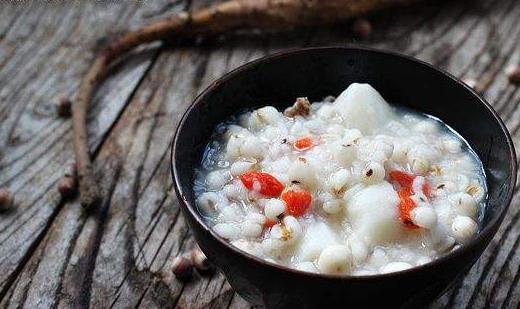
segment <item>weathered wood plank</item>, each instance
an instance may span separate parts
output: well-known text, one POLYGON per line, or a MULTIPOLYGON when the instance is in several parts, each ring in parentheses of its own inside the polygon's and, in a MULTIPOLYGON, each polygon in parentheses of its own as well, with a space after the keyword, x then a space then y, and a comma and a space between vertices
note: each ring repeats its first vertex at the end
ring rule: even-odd
MULTIPOLYGON (((0 11, 1 29, 0 52, 1 56, 0 67, 0 146, 2 155, 0 159, 0 185, 5 186, 15 193, 18 204, 15 210, 0 215, 0 272, 0 295, 5 293, 8 283, 14 278, 59 211, 60 199, 54 184, 61 176, 64 164, 73 157, 69 121, 56 118, 53 105, 60 96, 69 96, 75 93, 82 74, 90 63, 96 44, 102 35, 146 22, 138 4, 119 6, 96 3, 83 3, 76 5, 62 5, 30 3, 17 5, 3 2, 0 11)), ((96 97, 92 111, 91 131, 93 136, 93 150, 99 145, 104 135, 111 127, 125 106, 128 97, 153 61, 155 53, 149 53, 131 60, 128 66, 119 67, 100 91, 105 95, 96 97)), ((157 2, 146 10, 163 4, 157 2)))
MULTIPOLYGON (((93 146, 102 145, 95 162, 97 171, 103 171, 102 185, 106 190, 104 205, 95 216, 84 217, 75 201, 60 208, 55 200, 51 215, 42 216, 39 209, 51 202, 39 202, 47 198, 58 175, 36 180, 38 174, 51 175, 64 160, 69 145, 61 141, 69 135, 67 124, 51 118, 49 109, 34 128, 28 124, 20 145, 10 145, 6 128, 12 128, 17 119, 0 124, 0 140, 9 143, 9 159, 0 159, 2 174, 11 164, 15 169, 6 176, 0 175, 0 183, 16 184, 37 204, 27 207, 26 215, 8 214, 16 218, 8 222, 0 219, 0 253, 14 254, 11 246, 2 251, 2 238, 16 238, 23 246, 23 238, 34 233, 30 257, 11 278, 12 284, 1 301, 0 307, 139 307, 149 308, 176 307, 249 308, 249 304, 232 291, 221 274, 200 278, 184 285, 173 278, 169 268, 173 257, 191 248, 194 244, 172 193, 168 164, 168 145, 177 121, 187 105, 200 90, 222 74, 252 59, 289 47, 358 43, 346 24, 325 29, 316 28, 300 32, 249 38, 237 37, 203 46, 163 51, 150 70, 150 55, 124 64, 114 79, 100 90, 98 100, 118 106, 117 111, 97 125, 93 122, 108 113, 98 104, 91 123, 96 137, 93 146), (25 224, 34 225, 35 217, 45 226, 39 229, 25 229, 25 224), (36 183, 47 188, 29 193, 36 183), (137 89, 121 114, 128 97, 138 83, 137 89), (136 63, 145 68, 134 73, 136 63), (126 91, 126 95, 114 98, 116 94, 126 91), (138 82, 146 70, 146 78, 138 82)), ((520 7, 515 0, 481 0, 433 3, 371 16, 375 30, 373 37, 362 44, 401 51, 433 63, 460 77, 474 78, 480 81, 485 96, 499 111, 514 134, 515 145, 520 141, 520 91, 508 83, 503 73, 506 65, 520 62, 520 26, 517 22, 520 12, 520 7)), ((520 301, 519 268, 520 198, 517 193, 510 210, 495 239, 461 284, 434 303, 432 308, 487 307, 517 308, 520 301)), ((9 84, 14 94, 0 91, 0 117, 19 114, 33 121, 35 116, 25 111, 37 108, 21 106, 19 98, 43 97, 51 101, 58 91, 47 94, 31 81, 24 79, 24 85, 9 84), (2 98, 9 94, 12 107, 2 98)), ((131 20, 120 24, 136 26, 142 18, 153 18, 165 13, 163 8, 178 9, 180 4, 174 1, 152 7, 140 7, 136 13, 125 11, 131 20)), ((17 20, 7 14, 9 23, 0 18, 0 54, 11 55, 14 49, 29 58, 34 44, 18 42, 16 48, 4 44, 6 36, 1 33, 17 20)), ((25 13, 30 21, 46 14, 44 10, 9 7, 10 12, 25 13)), ((0 81, 22 66, 27 70, 20 62, 15 66, 0 62, 0 81)), ((66 77, 72 81, 64 88, 67 95, 76 88, 82 66, 66 77)), ((27 22, 20 31, 22 37, 32 39, 31 31, 40 24, 27 22)), ((48 88, 56 83, 56 78, 48 81, 37 70, 31 74, 48 88)), ((77 35, 87 36, 92 42, 97 35, 82 34, 78 25, 77 35)), ((40 57, 48 56, 53 47, 49 45, 40 57)), ((206 1, 194 1, 192 7, 206 5, 206 1)), ((106 8, 125 14, 106 4, 106 8)), ((75 54, 71 47, 69 59, 75 54)))

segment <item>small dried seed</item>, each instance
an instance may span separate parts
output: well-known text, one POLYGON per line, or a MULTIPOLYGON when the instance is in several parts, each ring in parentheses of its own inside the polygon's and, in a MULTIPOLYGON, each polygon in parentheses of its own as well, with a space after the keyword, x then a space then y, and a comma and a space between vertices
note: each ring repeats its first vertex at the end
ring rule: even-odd
POLYGON ((6 210, 13 205, 14 200, 13 196, 7 188, 0 188, 0 211, 2 211, 6 210))
POLYGON ((178 256, 173 260, 172 265, 172 271, 177 279, 184 282, 188 281, 192 278, 193 274, 193 266, 192 261, 184 257, 180 256, 178 256))
POLYGON ((77 188, 75 179, 74 178, 65 176, 60 181, 58 186, 58 190, 64 199, 65 198, 70 198, 74 196, 77 192, 77 188))
POLYGON ((69 177, 75 179, 77 178, 77 164, 75 163, 70 163, 66 165, 64 176, 67 177, 69 177))
POLYGON ((364 39, 366 39, 370 37, 372 32, 372 26, 370 22, 366 19, 360 18, 355 21, 352 26, 352 30, 355 35, 359 38, 364 39))
POLYGON ((515 64, 516 65, 511 65, 506 69, 506 73, 509 80, 512 84, 520 85, 520 66, 515 64))
POLYGON ((60 98, 56 104, 56 112, 59 117, 64 118, 69 118, 72 114, 72 103, 70 99, 63 97, 61 98, 60 98))

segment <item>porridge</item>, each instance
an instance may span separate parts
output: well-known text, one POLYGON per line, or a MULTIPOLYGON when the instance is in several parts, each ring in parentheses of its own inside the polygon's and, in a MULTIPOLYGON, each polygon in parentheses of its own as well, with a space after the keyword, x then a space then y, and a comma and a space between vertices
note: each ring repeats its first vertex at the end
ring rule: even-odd
POLYGON ((282 112, 271 106, 245 112, 219 125, 207 147, 200 167, 196 172, 194 187, 198 209, 213 230, 237 248, 274 263, 304 271, 329 274, 368 275, 399 271, 429 262, 466 243, 476 235, 486 199, 486 182, 481 162, 465 141, 445 124, 436 118, 400 107, 390 106, 371 85, 354 83, 336 98, 329 97, 311 104, 306 98, 298 98, 293 106, 282 112))

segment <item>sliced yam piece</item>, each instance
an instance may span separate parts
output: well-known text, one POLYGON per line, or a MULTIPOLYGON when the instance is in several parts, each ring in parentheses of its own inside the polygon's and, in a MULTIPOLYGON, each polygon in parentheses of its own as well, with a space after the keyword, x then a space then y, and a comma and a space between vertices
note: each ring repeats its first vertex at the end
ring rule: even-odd
POLYGON ((327 247, 338 244, 338 241, 336 237, 335 233, 329 226, 322 222, 318 222, 308 226, 304 235, 302 238, 295 255, 300 262, 307 261, 313 261, 318 258, 321 252, 327 247))
POLYGON ((353 231, 361 239, 370 244, 376 245, 398 240, 403 235, 404 231, 403 226, 399 218, 399 197, 390 183, 385 181, 378 184, 372 185, 364 188, 348 198, 347 203, 347 217, 352 224, 353 231))
POLYGON ((394 116, 392 109, 388 103, 384 99, 373 87, 368 84, 353 83, 344 91, 340 95, 335 101, 334 105, 337 111, 342 117, 345 125, 350 128, 357 128, 364 134, 369 134, 388 123, 394 116))

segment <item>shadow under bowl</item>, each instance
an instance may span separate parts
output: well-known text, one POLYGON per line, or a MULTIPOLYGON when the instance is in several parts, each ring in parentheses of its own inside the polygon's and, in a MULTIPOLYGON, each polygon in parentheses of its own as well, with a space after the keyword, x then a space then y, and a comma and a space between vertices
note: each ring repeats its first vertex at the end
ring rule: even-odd
POLYGON ((516 156, 509 133, 495 111, 473 90, 450 75, 411 57, 371 49, 331 47, 304 49, 286 52, 263 58, 242 66, 214 82, 196 98, 184 115, 177 129, 172 146, 172 172, 181 209, 199 245, 211 261, 222 270, 232 287, 246 300, 271 308, 283 308, 287 307, 312 308, 333 305, 345 305, 364 308, 382 304, 389 308, 424 305, 436 298, 467 272, 483 252, 496 232, 510 203, 516 179, 516 156), (483 162, 487 178, 488 200, 479 235, 470 243, 428 264, 403 271, 389 274, 358 277, 311 274, 278 266, 243 252, 232 246, 213 232, 201 217, 196 207, 193 189, 194 171, 199 167, 204 149, 216 126, 241 110, 270 105, 282 110, 291 105, 296 97, 306 96, 311 101, 319 101, 329 95, 337 95, 353 82, 371 84, 388 101, 436 116, 453 128, 465 138, 483 162))

